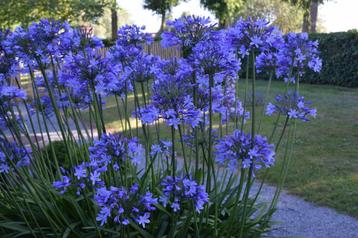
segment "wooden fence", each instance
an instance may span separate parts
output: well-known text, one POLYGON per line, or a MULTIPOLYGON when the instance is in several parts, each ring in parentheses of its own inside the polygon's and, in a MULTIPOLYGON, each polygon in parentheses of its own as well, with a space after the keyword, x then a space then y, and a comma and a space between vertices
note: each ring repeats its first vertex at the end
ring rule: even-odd
MULTIPOLYGON (((144 52, 147 52, 145 53, 150 54, 158 56, 164 59, 179 58, 181 57, 181 51, 180 47, 174 47, 164 48, 161 46, 159 41, 156 41, 152 43, 153 44, 143 46, 144 52)), ((106 55, 106 53, 109 49, 107 46, 106 48, 102 48, 98 50, 99 53, 104 56, 106 55)))

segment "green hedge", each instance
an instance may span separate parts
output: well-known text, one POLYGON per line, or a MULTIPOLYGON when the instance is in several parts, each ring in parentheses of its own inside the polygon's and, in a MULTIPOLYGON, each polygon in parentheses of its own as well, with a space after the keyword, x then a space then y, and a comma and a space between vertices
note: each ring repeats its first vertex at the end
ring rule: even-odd
POLYGON ((358 31, 347 31, 349 32, 326 33, 322 33, 310 34, 310 39, 319 41, 319 49, 321 53, 321 57, 323 62, 323 66, 320 74, 309 72, 304 76, 304 81, 309 83, 326 84, 336 85, 350 87, 358 87, 358 31))

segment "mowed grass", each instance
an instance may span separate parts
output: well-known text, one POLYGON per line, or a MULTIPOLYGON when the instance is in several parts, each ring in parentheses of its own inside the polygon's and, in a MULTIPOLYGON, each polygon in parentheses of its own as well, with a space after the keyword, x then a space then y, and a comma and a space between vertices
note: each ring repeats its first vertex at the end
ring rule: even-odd
MULTIPOLYGON (((332 86, 301 84, 300 89, 301 95, 305 96, 306 100, 312 100, 312 105, 318 109, 318 117, 310 122, 298 122, 297 125, 295 146, 291 160, 287 179, 284 187, 291 193, 298 195, 307 200, 317 204, 334 208, 344 213, 358 217, 358 89, 352 89, 332 86)), ((107 126, 115 131, 121 128, 114 98, 108 98, 104 115, 107 126)), ((276 165, 270 170, 267 182, 277 184, 280 174, 282 157, 279 152, 276 165)), ((285 84, 281 82, 272 82, 270 93, 270 101, 276 94, 285 92, 285 84)), ((273 125, 273 118, 263 118, 261 134, 269 136, 273 125)), ((262 98, 265 93, 267 81, 257 81, 257 96, 262 98)), ((170 129, 164 127, 160 130, 164 138, 168 138, 170 129)), ((239 95, 243 95, 243 90, 240 86, 239 95)), ((257 111, 263 111, 260 105, 257 111)), ((133 101, 132 95, 128 100, 133 101)), ((132 121, 132 127, 136 122, 132 121)))

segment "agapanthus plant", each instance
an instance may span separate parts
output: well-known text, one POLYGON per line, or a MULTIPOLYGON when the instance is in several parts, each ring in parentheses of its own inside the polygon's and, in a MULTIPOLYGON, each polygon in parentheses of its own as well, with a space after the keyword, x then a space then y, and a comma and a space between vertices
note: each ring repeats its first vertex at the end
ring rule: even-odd
POLYGON ((316 43, 310 41, 305 34, 290 34, 283 36, 278 29, 265 20, 241 19, 228 29, 217 30, 208 18, 188 16, 168 22, 168 29, 162 35, 162 45, 166 47, 181 47, 182 58, 164 59, 150 54, 147 49, 153 40, 143 27, 127 26, 120 28, 115 46, 104 52, 102 43, 92 35, 91 29, 70 27, 68 23, 52 20, 44 20, 16 30, 0 32, 0 185, 0 236, 109 237, 185 237, 189 234, 195 237, 258 237, 268 229, 287 172, 290 153, 280 153, 283 144, 287 152, 293 147, 295 123, 315 117, 316 112, 299 92, 298 80, 303 77, 307 68, 319 72, 321 66, 316 43), (252 189, 259 177, 264 184, 266 176, 260 176, 275 165, 275 159, 282 156, 282 178, 268 207, 258 206, 260 192, 252 189), (256 82, 256 74, 270 75, 263 104, 267 106, 266 113, 258 113, 256 82), (270 83, 273 78, 286 80, 286 90, 267 105, 266 100, 270 95, 270 83), (261 128, 268 124, 260 122, 277 113, 273 131, 269 133, 261 128), (28 98, 25 93, 23 78, 29 81, 28 98), (241 82, 242 68, 245 68, 245 84, 241 82), (113 110, 118 116, 106 118, 113 110), (112 121, 119 119, 120 128, 112 121), (109 133, 118 130, 122 133, 109 133))

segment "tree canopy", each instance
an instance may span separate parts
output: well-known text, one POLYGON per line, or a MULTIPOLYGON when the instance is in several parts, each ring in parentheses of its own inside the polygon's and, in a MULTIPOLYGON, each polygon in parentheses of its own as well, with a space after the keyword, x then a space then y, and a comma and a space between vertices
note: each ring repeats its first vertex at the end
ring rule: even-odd
POLYGON ((154 11, 156 14, 161 15, 161 26, 159 32, 162 32, 165 26, 165 22, 166 18, 171 11, 173 7, 177 6, 180 2, 180 0, 145 0, 144 3, 144 8, 147 9, 154 11))
POLYGON ((201 3, 204 7, 213 12, 218 19, 221 27, 224 27, 230 24, 232 20, 234 20, 238 14, 243 5, 247 0, 200 0, 201 3))
POLYGON ((246 17, 263 18, 268 19, 272 24, 277 26, 285 33, 293 31, 297 32, 301 30, 302 20, 302 16, 303 10, 299 7, 286 2, 282 2, 282 0, 247 0, 242 7, 240 11, 240 16, 246 17))
POLYGON ((0 27, 12 27, 15 25, 21 24, 26 26, 33 21, 36 21, 42 18, 50 18, 63 20, 67 20, 71 22, 86 21, 96 22, 104 13, 104 8, 110 4, 111 0, 28 0, 24 1, 14 0, 0 0, 0 27))

